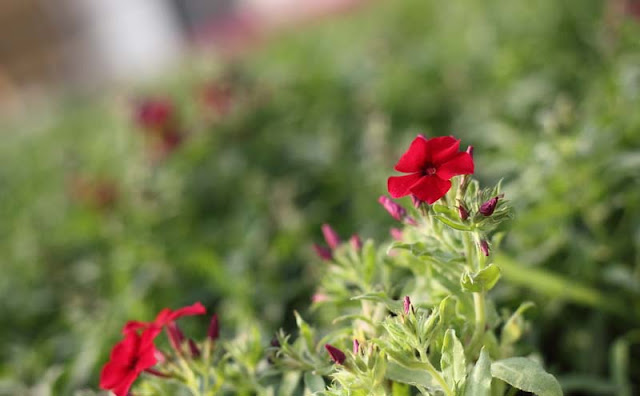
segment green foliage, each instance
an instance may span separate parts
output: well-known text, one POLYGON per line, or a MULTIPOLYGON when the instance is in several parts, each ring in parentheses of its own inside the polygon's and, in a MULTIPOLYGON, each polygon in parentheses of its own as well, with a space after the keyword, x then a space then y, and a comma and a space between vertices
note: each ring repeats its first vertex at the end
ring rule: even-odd
MULTIPOLYGON (((494 234, 492 250, 504 249, 490 261, 501 270, 501 282, 490 291, 500 305, 514 310, 525 300, 532 300, 539 309, 528 311, 538 325, 529 329, 522 316, 486 308, 505 335, 485 350, 508 355, 540 351, 566 388, 591 394, 633 393, 640 382, 638 353, 626 336, 638 325, 640 314, 640 192, 638 177, 640 134, 639 24, 604 1, 586 0, 519 2, 461 0, 452 2, 409 0, 400 2, 379 2, 357 13, 283 37, 231 65, 220 65, 217 59, 201 59, 185 72, 145 91, 167 95, 176 101, 181 121, 190 134, 182 147, 161 164, 151 164, 142 135, 126 118, 130 105, 110 96, 88 105, 72 98, 62 102, 58 117, 34 113, 27 125, 4 127, 0 155, 0 247, 3 255, 0 282, 0 377, 0 393, 21 394, 36 386, 61 394, 92 387, 123 322, 129 318, 148 319, 163 306, 177 306, 200 299, 221 314, 224 332, 233 333, 258 317, 265 334, 282 325, 289 330, 296 326, 291 309, 303 309, 316 287, 328 291, 345 307, 358 307, 357 295, 378 296, 399 313, 401 294, 397 280, 411 273, 429 273, 425 283, 432 295, 411 294, 419 309, 439 311, 438 300, 453 293, 443 308, 461 314, 472 311, 469 293, 460 289, 461 263, 440 245, 409 238, 390 250, 409 249, 412 255, 400 253, 402 266, 385 275, 384 249, 366 248, 366 256, 334 264, 350 284, 316 284, 324 265, 311 262, 309 244, 322 222, 329 222, 343 235, 359 229, 364 237, 379 242, 392 222, 373 199, 384 191, 384 179, 397 155, 418 132, 428 136, 455 133, 474 146, 482 180, 494 182, 503 177, 508 205, 500 199, 497 211, 513 206, 516 214, 504 241, 494 234), (228 79, 239 94, 233 112, 212 122, 192 94, 208 79, 228 79), (76 176, 86 180, 115 182, 119 199, 106 209, 74 197, 69 186, 76 176)), ((477 201, 464 203, 475 215, 464 223, 450 205, 433 214, 434 226, 469 230, 477 221, 477 201)), ((341 316, 326 306, 313 312, 327 322, 341 316)), ((438 315, 421 315, 418 321, 441 327, 438 315)), ((442 244, 457 246, 461 241, 445 239, 442 244)))

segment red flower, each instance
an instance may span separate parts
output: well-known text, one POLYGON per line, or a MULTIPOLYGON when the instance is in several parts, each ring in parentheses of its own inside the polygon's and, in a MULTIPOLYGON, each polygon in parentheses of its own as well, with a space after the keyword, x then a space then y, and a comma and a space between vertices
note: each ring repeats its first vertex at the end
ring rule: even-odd
POLYGON ((410 147, 399 160, 394 169, 397 171, 411 174, 404 176, 392 177, 388 178, 388 191, 393 198, 399 198, 411 194, 415 195, 419 200, 432 204, 445 195, 451 187, 450 179, 457 175, 470 174, 474 173, 474 163, 471 155, 466 152, 458 152, 460 141, 451 136, 439 137, 428 139, 420 135, 413 140, 410 147))
POLYGON ((102 369, 100 380, 100 387, 105 390, 110 390, 117 396, 123 396, 127 395, 130 388, 141 372, 155 365, 157 361, 155 354, 156 350, 153 341, 155 337, 153 330, 148 330, 139 335, 136 331, 127 333, 124 339, 114 346, 111 353, 109 362, 102 369))
POLYGON ((153 322, 128 321, 122 329, 123 334, 127 335, 128 333, 135 332, 140 329, 145 330, 150 330, 155 333, 154 337, 158 335, 162 328, 183 316, 206 314, 206 308, 199 302, 193 303, 193 305, 181 308, 174 311, 168 308, 163 309, 156 317, 153 322))

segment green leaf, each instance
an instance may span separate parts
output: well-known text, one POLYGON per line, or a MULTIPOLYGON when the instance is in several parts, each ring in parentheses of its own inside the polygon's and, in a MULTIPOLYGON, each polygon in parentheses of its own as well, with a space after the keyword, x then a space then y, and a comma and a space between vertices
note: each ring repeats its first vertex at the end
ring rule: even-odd
POLYGON ((322 376, 314 374, 311 372, 306 372, 304 375, 304 382, 306 389, 313 393, 325 391, 325 384, 322 376))
POLYGON ((299 371, 291 371, 284 374, 277 394, 279 396, 289 396, 293 395, 299 382, 301 374, 299 371))
POLYGON ((362 295, 356 296, 351 298, 351 300, 365 300, 377 302, 385 304, 389 310, 398 314, 402 312, 403 308, 403 303, 399 301, 389 298, 386 293, 382 292, 376 292, 372 293, 367 293, 362 295))
POLYGON ((489 396, 491 393, 491 383, 492 379, 491 372, 491 362, 487 352, 486 352, 484 347, 480 353, 479 358, 474 367, 467 381, 464 396, 489 396))
POLYGON ((462 274, 460 282, 463 290, 470 292, 479 292, 491 290, 495 285, 499 279, 501 274, 499 267, 493 264, 491 264, 483 269, 473 274, 467 271, 462 274))
POLYGON ((440 364, 443 375, 449 387, 453 389, 461 387, 466 377, 466 364, 463 346, 456 336, 454 329, 448 329, 445 334, 442 348, 440 364))
POLYGON ((390 380, 414 386, 421 386, 430 389, 438 389, 438 385, 434 381, 430 374, 425 370, 414 369, 406 367, 394 362, 389 361, 387 365, 386 376, 390 380))
POLYGON ((554 376, 548 373, 535 361, 524 357, 515 357, 493 362, 491 365, 491 375, 511 385, 516 388, 533 393, 539 396, 562 396, 563 393, 559 383, 554 376))
POLYGON ((433 217, 437 219, 448 226, 457 230, 466 231, 471 231, 471 227, 461 223, 455 222, 448 218, 440 215, 434 215, 433 217))
POLYGON ((300 334, 305 341, 308 351, 314 351, 314 343, 313 341, 314 337, 313 330, 302 318, 297 311, 294 310, 294 314, 296 319, 296 324, 300 331, 300 334))

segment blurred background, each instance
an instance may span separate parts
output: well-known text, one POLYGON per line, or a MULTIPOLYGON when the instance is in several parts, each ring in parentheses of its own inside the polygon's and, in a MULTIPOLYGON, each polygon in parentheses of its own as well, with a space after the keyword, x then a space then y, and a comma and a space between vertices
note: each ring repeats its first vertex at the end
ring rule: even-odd
MULTIPOLYGON (((329 222, 345 239, 355 231, 382 244, 394 222, 376 202, 398 157, 418 132, 430 136, 453 134, 476 148, 476 176, 484 183, 502 182, 517 214, 495 260, 503 269, 504 282, 494 293, 502 307, 513 309, 525 298, 538 305, 520 354, 536 354, 559 377, 567 395, 634 395, 640 390, 640 27, 640 3, 632 0, 438 1, 426 0, 59 0, 1 0, 0 9, 0 395, 88 395, 97 389, 98 372, 126 319, 150 320, 161 307, 179 307, 199 300, 221 316, 223 336, 257 323, 264 331, 266 345, 275 329, 293 327, 293 308, 306 314, 315 285, 315 267, 322 265, 310 246, 321 240, 320 224, 329 222)), ((193 334, 204 333, 206 318, 190 320, 193 334)))

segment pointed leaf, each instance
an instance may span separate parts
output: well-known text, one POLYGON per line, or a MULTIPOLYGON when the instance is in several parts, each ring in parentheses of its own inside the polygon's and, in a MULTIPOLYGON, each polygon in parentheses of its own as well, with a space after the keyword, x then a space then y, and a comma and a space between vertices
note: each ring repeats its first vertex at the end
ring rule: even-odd
POLYGON ((479 358, 474 367, 467 381, 464 396, 490 396, 491 392, 491 383, 492 379, 491 372, 491 362, 487 352, 486 352, 484 347, 480 353, 479 358))
POLYGON ((304 383, 306 388, 312 393, 321 392, 325 390, 325 384, 322 376, 314 374, 311 372, 306 372, 304 375, 304 383))
POLYGON ((466 377, 466 364, 463 346, 456 336, 454 329, 448 329, 445 334, 442 348, 440 364, 441 364, 441 370, 445 380, 451 389, 459 388, 463 384, 466 377))
POLYGON ((464 272, 460 281, 463 290, 470 292, 477 292, 488 291, 492 289, 500 278, 501 273, 499 267, 493 264, 491 264, 476 273, 464 272))
POLYGON ((515 357, 494 362, 491 366, 491 375, 511 385, 516 388, 533 393, 539 396, 562 396, 563 394, 561 387, 555 377, 548 373, 534 360, 522 357, 515 357))

